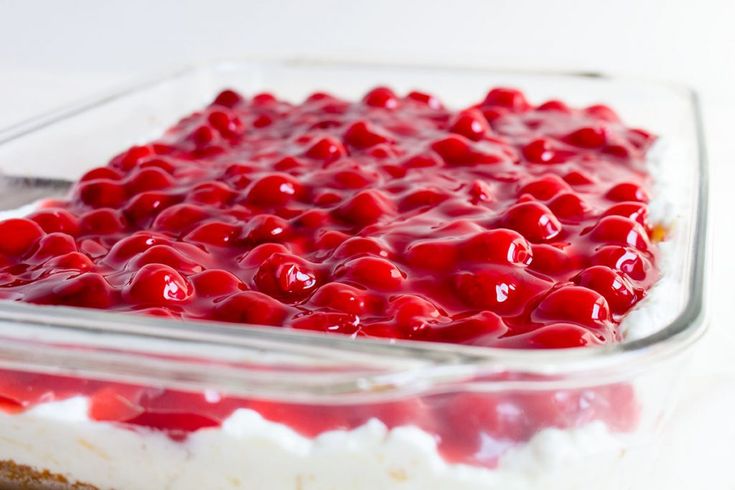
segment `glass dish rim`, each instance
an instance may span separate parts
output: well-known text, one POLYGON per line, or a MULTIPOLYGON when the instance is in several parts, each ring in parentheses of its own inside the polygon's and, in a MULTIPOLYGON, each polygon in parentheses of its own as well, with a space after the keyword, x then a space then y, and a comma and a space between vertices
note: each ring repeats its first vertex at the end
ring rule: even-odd
POLYGON ((239 325, 235 328, 214 322, 176 320, 78 308, 39 306, 0 300, 0 321, 26 323, 68 329, 88 333, 117 333, 142 337, 153 335, 164 340, 193 340, 217 344, 244 341, 251 339, 348 350, 376 356, 413 356, 440 364, 482 364, 491 363, 517 367, 543 365, 550 372, 572 372, 613 366, 657 358, 667 358, 691 346, 705 331, 705 272, 707 264, 707 244, 708 168, 699 95, 695 90, 683 84, 590 72, 510 69, 477 66, 467 67, 447 65, 346 62, 314 59, 247 58, 240 60, 213 61, 191 65, 155 76, 83 102, 57 109, 0 129, 0 146, 31 133, 85 112, 183 76, 194 74, 203 70, 219 70, 250 65, 263 67, 274 66, 294 68, 305 67, 383 69, 406 71, 423 70, 442 72, 484 73, 511 76, 544 76, 574 79, 597 79, 615 82, 643 82, 676 90, 686 97, 691 108, 696 142, 698 179, 693 245, 690 251, 692 264, 688 288, 690 293, 685 307, 673 321, 656 332, 639 339, 599 347, 543 350, 507 349, 426 342, 359 339, 261 326, 239 325))

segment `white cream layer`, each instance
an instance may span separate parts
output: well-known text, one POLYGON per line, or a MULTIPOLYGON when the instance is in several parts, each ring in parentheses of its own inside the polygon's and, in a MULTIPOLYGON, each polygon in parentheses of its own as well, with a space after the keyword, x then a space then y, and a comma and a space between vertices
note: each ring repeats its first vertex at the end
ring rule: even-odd
POLYGON ((0 414, 0 459, 45 469, 105 489, 136 490, 206 490, 227 489, 265 490, 521 490, 539 489, 554 490, 589 489, 592 481, 597 489, 621 489, 621 478, 633 476, 630 469, 636 458, 631 454, 626 436, 612 435, 600 421, 570 430, 547 429, 540 432, 528 443, 508 451, 496 469, 483 469, 460 464, 448 464, 443 460, 431 435, 415 427, 405 426, 389 430, 380 421, 372 420, 355 430, 327 432, 313 439, 302 437, 284 425, 267 421, 251 410, 239 409, 218 428, 199 430, 183 442, 175 442, 159 432, 142 429, 131 430, 113 424, 90 421, 87 415, 88 403, 82 396, 63 401, 46 403, 18 415, 0 414))

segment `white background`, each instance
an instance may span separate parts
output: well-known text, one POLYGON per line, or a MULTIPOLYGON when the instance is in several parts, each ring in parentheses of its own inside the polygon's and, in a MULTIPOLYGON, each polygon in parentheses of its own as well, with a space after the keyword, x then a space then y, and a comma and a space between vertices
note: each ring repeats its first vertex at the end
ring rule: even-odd
POLYGON ((713 265, 709 293, 712 326, 686 376, 684 394, 662 443, 665 450, 657 470, 660 489, 735 489, 735 473, 732 469, 735 443, 735 290, 732 280, 735 275, 735 97, 735 2, 726 0, 496 1, 485 0, 405 1, 376 0, 355 2, 333 0, 291 1, 141 1, 0 1, 0 126, 120 85, 135 78, 193 62, 213 59, 274 56, 472 65, 512 68, 539 68, 601 71, 683 82, 692 85, 702 93, 712 176, 713 265))

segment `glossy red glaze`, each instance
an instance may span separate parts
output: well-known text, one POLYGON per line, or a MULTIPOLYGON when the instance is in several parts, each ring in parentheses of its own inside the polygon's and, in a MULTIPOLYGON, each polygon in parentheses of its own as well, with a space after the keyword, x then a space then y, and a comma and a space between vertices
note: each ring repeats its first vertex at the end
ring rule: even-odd
MULTIPOLYGON (((490 336, 474 337, 466 342, 522 347, 531 331, 563 321, 589 329, 589 319, 560 317, 544 310, 556 293, 583 301, 593 292, 614 303, 614 315, 592 322, 604 341, 617 338, 617 324, 657 278, 656 253, 646 219, 649 181, 644 165, 645 153, 653 138, 645 132, 625 127, 610 107, 598 105, 576 110, 556 100, 533 107, 519 90, 493 88, 478 104, 455 112, 447 109, 434 97, 417 91, 403 97, 386 87, 377 87, 354 104, 320 92, 297 105, 260 93, 249 99, 227 89, 210 106, 183 119, 154 144, 133 147, 83 176, 69 199, 38 210, 28 218, 2 221, 3 296, 20 300, 37 298, 33 290, 53 291, 69 280, 69 271, 93 271, 107 283, 110 309, 170 311, 175 317, 208 319, 257 317, 259 322, 291 327, 305 313, 337 312, 357 315, 353 335, 433 340, 465 338, 447 333, 461 318, 482 318, 485 311, 498 315, 504 338, 524 335, 512 343, 490 336), (390 307, 396 294, 408 294, 437 306, 439 313, 425 318, 422 332, 401 329, 390 307), (258 292, 285 306, 276 314, 235 314, 234 304, 265 302, 258 292), (204 285, 205 271, 218 270, 225 285, 220 289, 204 285), (612 143, 626 146, 625 158, 606 150, 612 143), (159 267, 171 268, 147 278, 149 271, 159 267), (553 292, 575 280, 577 288, 553 292)), ((298 321, 300 328, 333 332, 329 317, 340 323, 345 319, 326 315, 298 321)))

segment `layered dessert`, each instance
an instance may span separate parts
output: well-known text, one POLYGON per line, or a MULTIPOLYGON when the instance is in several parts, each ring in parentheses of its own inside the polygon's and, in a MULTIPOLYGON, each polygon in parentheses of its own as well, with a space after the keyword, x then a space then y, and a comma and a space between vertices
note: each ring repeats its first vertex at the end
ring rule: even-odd
MULTIPOLYGON (((513 349, 590 348, 623 341, 636 326, 625 322, 628 314, 657 286, 664 226, 649 221, 648 204, 653 185, 646 161, 655 137, 643 130, 629 127, 605 104, 573 109, 558 99, 532 105, 518 89, 494 88, 478 103, 460 110, 447 109, 437 97, 416 91, 401 95, 379 86, 354 103, 320 92, 297 104, 263 93, 246 97, 232 90, 222 91, 209 106, 182 119, 156 141, 133 147, 84 174, 66 200, 44 202, 26 216, 0 221, 0 299, 46 305, 62 305, 192 320, 226 321, 232 328, 265 326, 387 341, 436 342, 513 349)), ((366 403, 314 404, 232 396, 214 391, 196 393, 70 377, 3 371, 0 377, 0 472, 35 484, 109 488, 425 489, 570 488, 599 471, 586 461, 601 453, 620 457, 625 438, 639 424, 640 408, 634 388, 621 382, 552 391, 427 393, 366 403)), ((525 379, 522 375, 501 372, 483 381, 525 379)))

